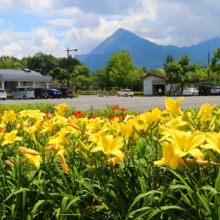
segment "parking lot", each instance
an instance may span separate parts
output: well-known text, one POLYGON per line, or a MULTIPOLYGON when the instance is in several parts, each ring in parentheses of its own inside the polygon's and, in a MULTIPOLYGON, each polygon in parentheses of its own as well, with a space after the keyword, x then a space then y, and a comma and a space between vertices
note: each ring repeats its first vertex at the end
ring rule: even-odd
MULTIPOLYGON (((22 100, 13 100, 9 99, 5 101, 0 100, 0 103, 5 104, 15 104, 28 103, 33 104, 41 102, 48 102, 53 103, 57 105, 62 103, 66 103, 71 106, 75 106, 77 110, 86 110, 90 109, 92 104, 94 109, 101 109, 107 105, 119 104, 120 107, 126 108, 133 111, 143 111, 157 107, 163 108, 165 107, 164 102, 168 97, 159 97, 155 96, 149 97, 109 97, 87 96, 82 96, 82 95, 77 98, 46 99, 36 99, 30 100, 32 99, 22 100)), ((180 104, 180 108, 186 109, 191 106, 192 107, 199 107, 203 104, 208 103, 211 105, 215 104, 220 105, 220 96, 195 96, 193 97, 184 97, 184 100, 180 104)), ((180 97, 171 97, 175 100, 180 97)))

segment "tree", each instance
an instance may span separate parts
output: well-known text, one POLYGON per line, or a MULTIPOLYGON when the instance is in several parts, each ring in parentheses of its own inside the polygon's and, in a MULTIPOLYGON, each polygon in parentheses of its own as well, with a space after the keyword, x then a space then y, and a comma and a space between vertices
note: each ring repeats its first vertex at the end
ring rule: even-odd
POLYGON ((162 75, 166 75, 166 72, 162 69, 153 69, 155 70, 151 69, 150 72, 150 74, 157 74, 162 75))
POLYGON ((1 58, 0 64, 0 68, 5 69, 22 69, 22 65, 17 61, 13 61, 12 59, 8 58, 3 58, 2 60, 1 58))
POLYGON ((124 88, 130 85, 133 74, 133 72, 134 68, 132 59, 130 55, 126 50, 123 50, 119 53, 113 53, 112 57, 110 57, 110 59, 106 68, 106 74, 108 78, 109 76, 109 81, 115 86, 124 88))
POLYGON ((142 91, 143 89, 143 80, 140 78, 146 75, 145 69, 142 67, 135 67, 134 72, 134 73, 133 77, 131 81, 132 89, 135 91, 142 91))
MULTIPOLYGON (((74 70, 76 66, 83 66, 83 63, 79 60, 75 58, 73 58, 70 54, 69 56, 69 71, 71 74, 74 70)), ((60 59, 59 62, 59 67, 65 69, 67 69, 68 67, 68 59, 65 57, 64 57, 60 59)))
POLYGON ((100 67, 96 72, 92 74, 91 78, 91 82, 97 89, 97 87, 103 89, 106 87, 108 87, 108 80, 109 80, 107 75, 106 72, 106 68, 101 69, 100 67))
POLYGON ((58 81, 62 81, 66 79, 67 79, 68 75, 67 70, 65 70, 59 67, 57 67, 55 68, 48 73, 47 75, 52 76, 52 79, 58 81))
POLYGON ((29 69, 34 70, 41 73, 41 74, 45 75, 55 68, 59 66, 60 59, 57 58, 50 54, 50 55, 45 54, 41 52, 37 52, 33 57, 28 56, 30 57, 27 58, 27 62, 29 69))
POLYGON ((90 77, 91 75, 91 71, 89 67, 88 66, 84 66, 76 65, 71 75, 73 76, 76 75, 74 76, 83 75, 87 77, 90 77))
POLYGON ((175 61, 173 57, 171 56, 173 55, 167 55, 166 60, 165 58, 165 63, 163 63, 164 69, 165 73, 166 71, 168 62, 169 63, 175 61))
POLYGON ((79 75, 79 76, 72 78, 70 78, 71 83, 75 83, 76 87, 83 87, 85 90, 85 88, 89 88, 90 83, 91 85, 91 80, 90 78, 83 75, 79 75))
POLYGON ((193 79, 191 75, 192 73, 196 72, 196 70, 200 68, 196 63, 189 65, 190 57, 189 59, 188 55, 185 55, 176 61, 171 62, 167 64, 165 84, 171 84, 176 83, 180 84, 181 90, 182 93, 184 84, 188 83, 192 83, 198 81, 198 79, 193 79))
POLYGON ((219 64, 220 58, 220 47, 218 48, 217 49, 217 50, 213 52, 214 54, 214 55, 211 59, 210 69, 214 72, 217 72, 219 75, 220 71, 220 62, 219 64))

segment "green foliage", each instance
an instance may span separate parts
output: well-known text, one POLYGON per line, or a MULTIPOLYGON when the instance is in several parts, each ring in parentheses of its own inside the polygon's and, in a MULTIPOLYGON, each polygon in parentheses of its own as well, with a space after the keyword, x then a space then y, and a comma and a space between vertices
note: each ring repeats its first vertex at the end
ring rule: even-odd
POLYGON ((167 64, 172 62, 175 61, 173 57, 171 56, 173 55, 167 55, 166 60, 165 58, 165 63, 163 63, 164 69, 165 73, 167 69, 167 64))
POLYGON ((166 75, 166 72, 162 69, 153 69, 155 70, 151 69, 149 73, 152 74, 166 75))
POLYGON ((77 94, 80 95, 97 95, 97 91, 91 91, 85 90, 87 91, 77 90, 77 94))
POLYGON ((92 84, 94 88, 99 88, 104 89, 104 88, 109 86, 110 85, 109 82, 109 78, 106 72, 106 68, 103 69, 99 68, 96 72, 92 74, 91 81, 92 84))
POLYGON ((217 50, 213 52, 214 54, 215 55, 211 58, 211 62, 210 67, 213 72, 217 72, 219 75, 220 71, 220 62, 219 64, 220 56, 220 47, 216 49, 217 50))
POLYGON ((17 61, 13 61, 12 59, 8 58, 3 58, 2 60, 1 58, 0 64, 0 68, 3 69, 22 69, 22 67, 21 63, 17 61))
POLYGON ((68 75, 68 74, 67 70, 63 69, 59 67, 55 67, 54 69, 50 71, 47 75, 52 76, 52 79, 58 81, 58 82, 61 81, 61 82, 65 79, 67 79, 68 75))
POLYGON ((133 76, 131 80, 131 85, 133 90, 139 91, 143 91, 143 80, 140 78, 146 75, 146 71, 145 67, 135 67, 134 69, 133 76))
POLYGON ((76 65, 72 74, 70 75, 73 77, 83 75, 81 76, 90 77, 91 75, 91 71, 89 67, 85 66, 76 65))
POLYGON ((113 53, 112 57, 110 57, 110 59, 106 68, 107 77, 111 83, 111 86, 117 86, 118 88, 122 87, 124 88, 131 84, 131 80, 134 74, 133 75, 134 68, 132 59, 130 55, 126 50, 123 50, 119 53, 113 53))
POLYGON ((176 61, 171 62, 167 64, 166 72, 166 76, 165 83, 168 84, 173 84, 175 83, 180 84, 181 90, 182 93, 183 91, 183 86, 187 83, 192 83, 197 81, 198 83, 199 79, 192 79, 191 73, 196 72, 196 70, 200 68, 197 64, 190 64, 189 66, 190 57, 189 59, 188 55, 185 55, 176 61))
POLYGON ((142 96, 143 94, 143 92, 135 92, 137 91, 133 92, 134 94, 134 96, 142 96))

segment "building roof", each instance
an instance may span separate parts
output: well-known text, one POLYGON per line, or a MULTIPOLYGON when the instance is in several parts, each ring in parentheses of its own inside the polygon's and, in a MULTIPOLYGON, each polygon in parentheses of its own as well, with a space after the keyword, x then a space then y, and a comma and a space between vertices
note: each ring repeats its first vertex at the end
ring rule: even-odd
POLYGON ((154 76, 159 78, 164 79, 166 78, 166 75, 156 74, 151 74, 147 75, 143 77, 141 77, 142 80, 150 76, 154 76))
POLYGON ((0 69, 0 81, 19 81, 34 82, 32 81, 39 82, 50 82, 52 81, 52 77, 50 76, 44 76, 39 73, 32 70, 22 69, 23 70, 9 69, 0 69))

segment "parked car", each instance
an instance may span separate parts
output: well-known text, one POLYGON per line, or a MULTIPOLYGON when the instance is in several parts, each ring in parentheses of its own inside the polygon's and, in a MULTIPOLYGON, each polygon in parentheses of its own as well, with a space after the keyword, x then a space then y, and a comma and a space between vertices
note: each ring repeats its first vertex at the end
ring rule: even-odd
POLYGON ((62 94, 59 90, 55 89, 48 89, 49 98, 61 98, 62 96, 62 94))
POLYGON ((210 95, 211 93, 211 86, 209 85, 203 85, 199 87, 199 96, 204 95, 210 95))
POLYGON ((67 98, 68 97, 72 98, 73 96, 73 90, 70 88, 64 87, 59 88, 60 92, 61 90, 62 96, 62 97, 67 98))
POLYGON ((125 97, 131 96, 132 98, 133 96, 134 95, 132 90, 130 89, 124 89, 118 92, 117 93, 118 98, 120 96, 124 96, 122 97, 126 96, 125 97))
POLYGON ((0 89, 0 99, 5 100, 7 99, 7 95, 4 89, 0 89))
POLYGON ((34 88, 35 94, 35 98, 39 99, 42 98, 48 98, 49 96, 48 90, 45 88, 34 88))
POLYGON ((183 92, 183 96, 192 96, 200 94, 199 93, 199 91, 197 89, 193 88, 186 88, 183 92))
POLYGON ((34 99, 35 97, 34 89, 33 87, 25 86, 23 87, 16 87, 14 92, 12 92, 11 100, 12 98, 12 100, 17 98, 22 99, 22 98, 25 99, 34 99))
POLYGON ((220 95, 220 86, 216 86, 212 88, 211 91, 211 95, 220 95))

